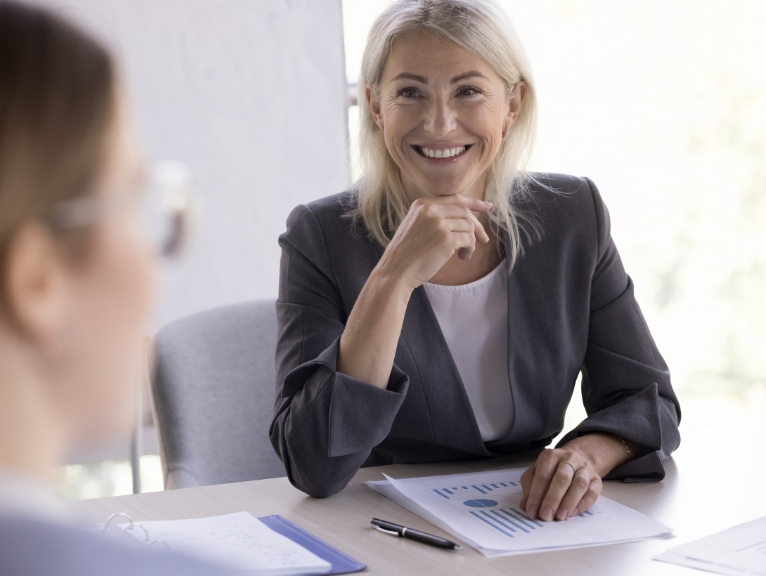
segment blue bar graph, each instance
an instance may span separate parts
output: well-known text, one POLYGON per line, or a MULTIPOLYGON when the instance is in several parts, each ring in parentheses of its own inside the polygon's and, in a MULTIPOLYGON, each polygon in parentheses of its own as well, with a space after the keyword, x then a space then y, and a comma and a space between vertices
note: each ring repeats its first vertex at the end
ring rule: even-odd
POLYGON ((532 533, 533 531, 545 528, 545 524, 532 520, 520 510, 515 508, 508 508, 506 509, 501 509, 474 511, 470 511, 469 514, 502 535, 513 538, 532 533))
POLYGON ((510 481, 508 482, 502 482, 486 484, 481 484, 466 486, 456 486, 433 489, 433 493, 443 498, 450 500, 456 498, 464 498, 467 496, 485 496, 497 491, 503 492, 510 488, 521 486, 517 481, 510 481))

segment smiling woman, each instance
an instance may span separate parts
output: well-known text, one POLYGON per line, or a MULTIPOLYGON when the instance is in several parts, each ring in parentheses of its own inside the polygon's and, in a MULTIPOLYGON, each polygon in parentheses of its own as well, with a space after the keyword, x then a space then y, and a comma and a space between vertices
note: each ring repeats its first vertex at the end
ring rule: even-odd
POLYGON ((283 254, 278 306, 277 394, 271 438, 292 483, 313 496, 328 496, 343 488, 360 466, 487 457, 546 446, 560 432, 579 372, 588 418, 564 437, 555 449, 546 449, 522 477, 524 510, 533 518, 564 520, 587 509, 600 494, 602 477, 659 480, 664 476, 662 460, 678 447, 680 411, 666 366, 648 330, 611 237, 609 215, 594 184, 587 179, 554 174, 529 174, 522 170, 533 140, 535 112, 534 83, 516 32, 492 0, 398 0, 379 16, 369 35, 360 80, 361 145, 365 173, 352 190, 293 210, 280 241, 283 254))
MULTIPOLYGON (((360 139, 364 177, 359 183, 359 208, 357 213, 378 242, 385 246, 390 239, 390 231, 395 230, 407 214, 410 205, 403 191, 398 163, 392 154, 379 154, 383 147, 393 151, 397 148, 385 137, 380 122, 380 105, 393 108, 408 104, 419 105, 405 107, 399 115, 400 122, 417 122, 424 105, 435 115, 431 122, 458 121, 450 116, 438 116, 439 106, 448 107, 481 132, 490 148, 473 150, 485 154, 484 171, 477 165, 473 171, 482 174, 482 197, 496 204, 488 219, 496 228, 508 230, 512 262, 521 250, 520 220, 526 219, 512 207, 514 195, 522 196, 527 189, 527 176, 523 171, 534 141, 536 118, 536 99, 531 67, 515 30, 502 11, 493 4, 427 6, 430 18, 424 20, 419 3, 399 3, 380 16, 371 29, 363 58, 358 98, 361 122, 360 139), (456 58, 450 69, 455 75, 448 78, 434 78, 435 65, 456 58)), ((437 142, 425 151, 417 149, 422 155, 435 158, 448 146, 449 142, 437 142)), ((471 142, 457 143, 456 149, 465 145, 467 154, 479 136, 473 133, 471 142)), ((464 183, 478 175, 466 173, 459 178, 464 183)), ((438 171, 439 179, 450 174, 438 171)))

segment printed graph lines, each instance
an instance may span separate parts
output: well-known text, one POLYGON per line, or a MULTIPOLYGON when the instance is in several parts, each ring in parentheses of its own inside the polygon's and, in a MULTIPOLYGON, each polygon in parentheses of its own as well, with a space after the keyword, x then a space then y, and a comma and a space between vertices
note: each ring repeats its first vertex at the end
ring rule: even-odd
POLYGON ((521 511, 514 508, 503 509, 484 511, 471 511, 470 514, 484 523, 490 526, 497 531, 511 538, 523 534, 528 534, 537 529, 545 528, 543 523, 532 520, 521 511))
POLYGON ((751 550, 757 554, 766 555, 766 540, 764 541, 758 542, 745 547, 735 551, 739 553, 746 551, 751 550))
POLYGON ((463 495, 467 492, 473 493, 477 493, 481 495, 488 495, 495 491, 502 491, 512 487, 519 487, 519 482, 504 482, 481 484, 476 484, 461 486, 457 486, 433 489, 433 492, 445 499, 449 500, 458 495, 463 495))

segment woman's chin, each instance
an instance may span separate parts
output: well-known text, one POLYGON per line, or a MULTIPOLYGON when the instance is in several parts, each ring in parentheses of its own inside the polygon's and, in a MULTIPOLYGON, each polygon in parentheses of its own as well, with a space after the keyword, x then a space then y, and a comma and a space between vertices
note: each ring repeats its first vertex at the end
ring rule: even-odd
POLYGON ((423 179, 423 184, 420 188, 424 192, 426 196, 433 197, 448 197, 463 193, 464 194, 469 187, 463 182, 456 182, 453 180, 433 180, 423 179))
POLYGON ((460 193, 460 190, 457 189, 453 190, 444 191, 446 190, 429 191, 429 196, 436 197, 447 197, 454 196, 460 193))

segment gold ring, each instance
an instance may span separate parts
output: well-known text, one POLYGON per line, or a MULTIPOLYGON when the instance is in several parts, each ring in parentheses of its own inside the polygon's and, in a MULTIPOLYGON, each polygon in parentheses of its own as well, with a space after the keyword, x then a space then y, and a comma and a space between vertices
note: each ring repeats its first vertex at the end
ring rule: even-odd
POLYGON ((566 464, 570 466, 573 470, 573 474, 577 472, 577 470, 570 462, 566 461, 565 461, 561 463, 564 464, 566 464))

